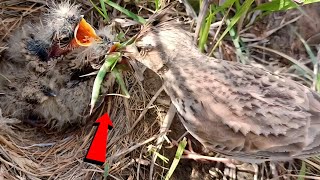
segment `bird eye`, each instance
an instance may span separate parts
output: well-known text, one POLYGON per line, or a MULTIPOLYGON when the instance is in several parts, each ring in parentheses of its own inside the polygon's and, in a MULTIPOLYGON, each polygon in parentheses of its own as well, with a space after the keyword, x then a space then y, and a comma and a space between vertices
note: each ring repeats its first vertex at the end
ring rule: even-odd
POLYGON ((30 35, 29 33, 29 37, 32 39, 35 39, 35 35, 31 33, 30 35))
POLYGON ((60 39, 58 45, 59 43, 59 46, 63 48, 68 46, 72 39, 72 37, 70 36, 66 36, 60 39))
POLYGON ((67 22, 69 22, 71 24, 76 24, 78 20, 79 21, 81 20, 79 20, 74 16, 67 18, 67 22))
POLYGON ((68 43, 72 40, 73 36, 73 30, 71 29, 67 26, 65 27, 64 27, 61 29, 56 33, 57 37, 57 40, 61 43, 68 43))
POLYGON ((71 39, 71 37, 67 37, 69 36, 65 37, 60 40, 62 43, 69 42, 71 39))

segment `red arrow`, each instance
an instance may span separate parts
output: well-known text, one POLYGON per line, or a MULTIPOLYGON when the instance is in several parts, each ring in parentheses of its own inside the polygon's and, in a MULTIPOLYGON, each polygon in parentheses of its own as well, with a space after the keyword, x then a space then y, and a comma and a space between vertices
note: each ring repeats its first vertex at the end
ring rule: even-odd
POLYGON ((100 165, 103 165, 106 159, 106 157, 107 149, 106 151, 107 143, 108 129, 110 129, 111 130, 113 125, 108 114, 106 112, 104 115, 97 119, 95 123, 94 122, 94 126, 98 126, 96 130, 95 134, 88 151, 86 157, 85 155, 84 161, 87 162, 100 165))

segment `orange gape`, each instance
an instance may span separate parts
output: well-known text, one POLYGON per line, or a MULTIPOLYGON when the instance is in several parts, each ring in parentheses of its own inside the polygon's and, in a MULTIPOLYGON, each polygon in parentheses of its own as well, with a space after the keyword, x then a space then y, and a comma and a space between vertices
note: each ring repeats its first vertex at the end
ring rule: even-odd
POLYGON ((84 18, 83 17, 77 26, 76 26, 74 34, 74 40, 72 40, 72 45, 79 46, 89 46, 95 41, 101 41, 101 38, 98 36, 97 35, 95 31, 89 23, 88 24, 84 18))

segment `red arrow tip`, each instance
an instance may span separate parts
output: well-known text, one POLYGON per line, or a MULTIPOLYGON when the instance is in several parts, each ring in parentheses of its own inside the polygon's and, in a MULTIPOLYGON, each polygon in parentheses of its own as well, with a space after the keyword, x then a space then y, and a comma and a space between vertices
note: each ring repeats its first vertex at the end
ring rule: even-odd
POLYGON ((108 133, 108 128, 112 128, 113 125, 108 114, 106 112, 105 114, 96 120, 95 124, 97 127, 96 131, 86 156, 84 160, 86 162, 90 162, 96 164, 101 165, 105 162, 106 154, 107 141, 108 133))
POLYGON ((109 113, 106 113, 103 115, 94 122, 97 123, 101 123, 104 127, 106 125, 110 127, 113 127, 113 124, 108 114, 109 113))

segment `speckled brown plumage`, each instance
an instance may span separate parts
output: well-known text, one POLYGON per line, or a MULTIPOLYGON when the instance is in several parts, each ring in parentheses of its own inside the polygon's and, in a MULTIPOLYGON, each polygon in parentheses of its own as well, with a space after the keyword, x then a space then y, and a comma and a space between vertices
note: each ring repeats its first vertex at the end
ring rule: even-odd
POLYGON ((42 63, 44 71, 39 72, 38 70, 29 67, 30 61, 14 62, 5 62, 1 63, 0 73, 5 77, 0 80, 1 85, 0 90, 4 95, 0 96, 1 105, 0 106, 4 116, 17 118, 37 126, 42 126, 46 124, 51 127, 54 127, 60 129, 65 125, 84 121, 88 115, 87 109, 91 94, 93 79, 88 77, 82 78, 78 76, 88 73, 80 68, 88 68, 88 66, 81 66, 79 60, 74 56, 72 60, 69 53, 68 56, 60 59, 53 59, 47 62, 42 62, 36 59, 33 60, 37 66, 42 63))
POLYGON ((163 79, 165 90, 170 97, 177 110, 181 120, 188 131, 207 148, 221 153, 232 158, 243 161, 255 163, 271 160, 288 160, 294 158, 303 158, 312 156, 320 153, 320 96, 309 88, 291 80, 271 73, 266 70, 235 62, 231 62, 208 57, 199 52, 194 44, 190 34, 173 22, 165 22, 154 26, 148 25, 141 32, 135 44, 143 52, 143 56, 134 53, 132 56, 160 75, 163 79))

